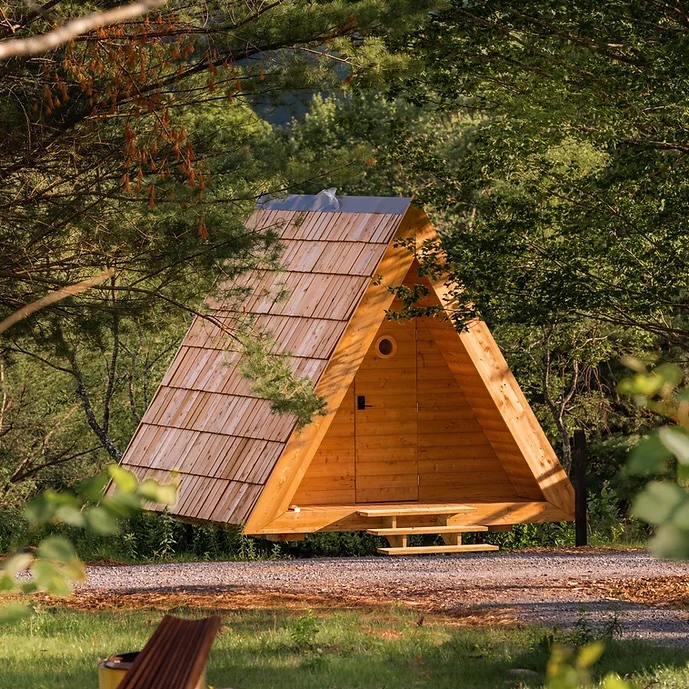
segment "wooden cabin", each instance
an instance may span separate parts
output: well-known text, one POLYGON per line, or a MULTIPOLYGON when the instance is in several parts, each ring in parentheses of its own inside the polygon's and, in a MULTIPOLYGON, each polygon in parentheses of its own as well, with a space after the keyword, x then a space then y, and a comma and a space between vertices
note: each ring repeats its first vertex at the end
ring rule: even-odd
POLYGON ((517 523, 572 520, 574 490, 486 325, 474 320, 464 332, 457 332, 445 314, 453 309, 444 281, 420 277, 414 248, 437 235, 426 215, 403 198, 340 197, 326 205, 320 196, 291 196, 261 203, 246 226, 258 231, 272 229, 280 234, 282 270, 256 270, 239 280, 249 291, 241 304, 214 304, 213 314, 219 326, 197 317, 188 332, 121 462, 140 478, 151 476, 164 481, 171 469, 180 472, 180 498, 172 513, 190 519, 244 526, 244 533, 280 539, 297 538, 308 532, 365 530, 388 537, 391 553, 419 551, 406 546, 409 533, 439 533, 447 544, 425 552, 491 548, 461 545, 463 531, 504 530, 517 523), (271 332, 276 352, 288 353, 295 374, 309 377, 327 404, 327 412, 299 430, 292 415, 276 415, 242 374, 242 355, 221 327, 249 314, 256 332, 271 332), (390 287, 423 283, 429 291, 424 304, 442 306, 442 314, 391 321, 385 313, 399 307, 390 287))

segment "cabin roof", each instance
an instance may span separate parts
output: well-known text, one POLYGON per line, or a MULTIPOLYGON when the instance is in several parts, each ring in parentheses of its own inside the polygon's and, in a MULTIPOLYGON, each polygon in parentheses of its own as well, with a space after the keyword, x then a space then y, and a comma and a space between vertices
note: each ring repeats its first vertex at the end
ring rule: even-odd
MULTIPOLYGON (((142 478, 149 476, 166 480, 171 469, 181 473, 179 501, 170 512, 190 518, 238 524, 247 520, 296 426, 293 416, 273 414, 270 402, 254 392, 250 381, 242 374, 243 355, 221 327, 197 317, 189 330, 125 454, 123 465, 142 478)), ((241 321, 251 321, 254 333, 271 333, 274 353, 289 353, 293 372, 317 384, 411 203, 409 198, 337 197, 338 209, 324 208, 322 195, 263 199, 246 225, 250 229, 276 232, 282 245, 281 270, 257 269, 239 277, 232 286, 246 288, 247 297, 240 301, 210 301, 211 311, 218 324, 231 330, 241 321)))

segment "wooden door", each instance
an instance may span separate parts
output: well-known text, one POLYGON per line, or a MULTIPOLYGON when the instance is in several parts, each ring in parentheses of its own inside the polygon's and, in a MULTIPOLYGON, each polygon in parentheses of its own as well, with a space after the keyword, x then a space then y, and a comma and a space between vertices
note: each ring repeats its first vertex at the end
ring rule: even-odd
POLYGON ((355 378, 355 490, 357 503, 418 501, 417 411, 416 321, 398 321, 386 321, 379 330, 355 378))

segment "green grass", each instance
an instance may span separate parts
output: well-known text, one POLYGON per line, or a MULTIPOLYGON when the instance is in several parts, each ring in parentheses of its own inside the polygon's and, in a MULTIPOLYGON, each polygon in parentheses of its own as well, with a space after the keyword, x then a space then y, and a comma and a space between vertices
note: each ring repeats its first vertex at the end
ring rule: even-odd
MULTIPOLYGON (((538 629, 508 630, 460 627, 449 618, 427 616, 419 626, 417 613, 396 608, 371 611, 318 611, 314 613, 278 611, 240 611, 224 615, 223 627, 213 647, 208 676, 210 685, 240 689, 359 689, 426 687, 435 689, 541 687, 549 651, 547 641, 551 633, 538 629), (535 675, 512 674, 513 669, 532 671, 535 675)), ((44 609, 32 618, 14 626, 0 628, 0 688, 5 689, 97 689, 97 661, 111 653, 140 649, 163 614, 157 611, 77 612, 60 609, 44 609)), ((614 670, 643 686, 653 685, 654 689, 689 687, 689 652, 626 642, 609 642, 605 655, 597 667, 599 674, 614 670)), ((186 610, 185 614, 203 614, 186 610)))

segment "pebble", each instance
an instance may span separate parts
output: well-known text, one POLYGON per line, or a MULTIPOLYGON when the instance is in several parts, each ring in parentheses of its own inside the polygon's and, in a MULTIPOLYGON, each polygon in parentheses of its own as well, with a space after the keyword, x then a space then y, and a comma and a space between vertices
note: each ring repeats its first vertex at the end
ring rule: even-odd
POLYGON ((689 576, 689 562, 661 561, 643 552, 578 553, 536 552, 512 552, 453 556, 333 558, 245 562, 215 562, 89 567, 87 580, 80 588, 123 592, 182 591, 264 591, 301 594, 367 597, 380 601, 429 602, 449 611, 468 609, 509 611, 525 622, 568 629, 584 621, 594 629, 608 626, 616 619, 625 637, 689 647, 689 614, 684 611, 613 601, 587 589, 585 584, 601 581, 677 576, 689 576))

